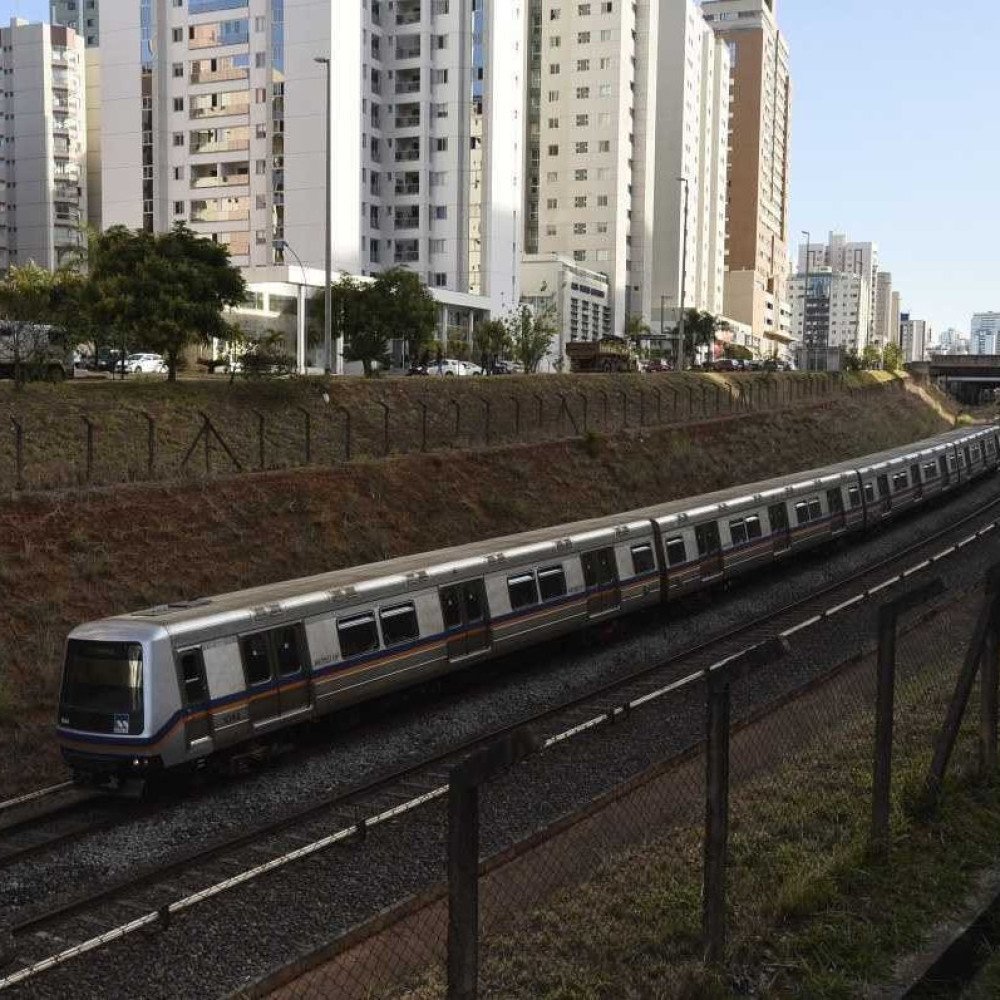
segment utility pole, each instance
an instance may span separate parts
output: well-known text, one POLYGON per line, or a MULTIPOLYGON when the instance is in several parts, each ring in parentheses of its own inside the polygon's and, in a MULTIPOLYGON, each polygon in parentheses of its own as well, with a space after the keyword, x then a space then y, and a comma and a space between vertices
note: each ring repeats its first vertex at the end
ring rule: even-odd
MULTIPOLYGON (((326 119, 325 181, 326 189, 325 239, 325 302, 324 325, 324 370, 327 375, 333 373, 332 350, 332 221, 332 145, 331 62, 330 57, 315 57, 315 62, 325 66, 326 99, 325 97, 326 119)), ((342 374, 340 344, 338 339, 337 374, 342 374)))
POLYGON ((802 235, 806 236, 806 261, 804 281, 803 312, 803 345, 806 355, 806 370, 812 370, 812 346, 808 338, 808 313, 811 243, 811 232, 803 230, 802 235))
POLYGON ((686 289, 687 267, 689 208, 689 180, 685 177, 679 177, 678 181, 684 185, 683 231, 681 275, 681 282, 679 302, 679 317, 678 332, 679 342, 677 352, 678 370, 683 369, 686 340, 686 289))

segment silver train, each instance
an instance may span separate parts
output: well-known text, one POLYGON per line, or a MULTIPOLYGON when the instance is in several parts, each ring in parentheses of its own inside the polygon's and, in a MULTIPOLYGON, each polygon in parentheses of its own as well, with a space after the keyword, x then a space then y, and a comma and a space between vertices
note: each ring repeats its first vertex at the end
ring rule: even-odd
POLYGON ((969 428, 863 459, 609 517, 543 529, 220 596, 161 606, 79 626, 68 636, 56 732, 63 756, 78 780, 113 783, 233 754, 284 728, 391 691, 706 588, 840 536, 872 529, 910 508, 998 469, 1000 434, 997 428, 969 428))

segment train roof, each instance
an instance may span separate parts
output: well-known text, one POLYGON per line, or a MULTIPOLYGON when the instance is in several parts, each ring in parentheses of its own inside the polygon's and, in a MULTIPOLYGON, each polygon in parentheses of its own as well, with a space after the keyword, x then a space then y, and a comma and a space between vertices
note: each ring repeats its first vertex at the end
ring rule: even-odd
POLYGON ((298 613, 305 617, 338 607, 357 605, 369 597, 376 600, 381 594, 441 585, 471 569, 510 563, 513 567, 526 558, 551 556, 555 562, 560 553, 600 540, 648 534, 652 519, 666 525, 687 523, 691 517, 740 509, 817 488, 860 470, 872 470, 942 450, 950 444, 979 436, 987 429, 969 427, 907 446, 820 468, 630 511, 451 547, 224 594, 169 604, 115 617, 112 621, 154 625, 176 636, 244 619, 248 626, 278 614, 298 613))

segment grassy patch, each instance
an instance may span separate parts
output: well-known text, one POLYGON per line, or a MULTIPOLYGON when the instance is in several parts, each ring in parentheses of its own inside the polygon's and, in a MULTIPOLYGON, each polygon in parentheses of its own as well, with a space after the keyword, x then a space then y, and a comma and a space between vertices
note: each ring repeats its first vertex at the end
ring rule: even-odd
MULTIPOLYGON (((782 749, 780 765, 733 788, 729 893, 731 910, 730 944, 726 972, 719 978, 705 971, 700 962, 701 816, 668 832, 662 840, 617 854, 584 884, 558 892, 549 903, 518 920, 505 934, 487 940, 481 964, 481 996, 567 998, 771 996, 850 999, 890 976, 895 958, 920 945, 928 928, 960 904, 979 870, 994 864, 1000 827, 1000 786, 958 777, 950 780, 937 813, 919 819, 912 808, 929 760, 932 737, 941 723, 957 669, 957 654, 953 663, 929 662, 900 686, 897 703, 897 736, 894 749, 893 838, 888 862, 875 863, 868 852, 872 717, 857 690, 827 700, 827 711, 837 709, 801 741, 782 749)), ((959 746, 952 773, 969 775, 974 749, 974 722, 968 722, 959 746)), ((444 995, 436 972, 407 995, 424 1000, 444 995)), ((782 739, 778 726, 765 724, 760 739, 782 739)), ((975 720, 977 705, 971 705, 966 719, 975 720)))

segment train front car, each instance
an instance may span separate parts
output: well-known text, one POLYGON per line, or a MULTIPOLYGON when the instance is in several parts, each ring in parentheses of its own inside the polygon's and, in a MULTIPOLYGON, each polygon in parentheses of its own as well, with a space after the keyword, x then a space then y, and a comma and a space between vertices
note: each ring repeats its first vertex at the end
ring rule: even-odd
POLYGON ((67 641, 57 719, 57 738, 64 759, 78 782, 99 785, 118 790, 136 786, 168 766, 177 752, 183 753, 183 735, 176 732, 180 718, 177 681, 173 669, 169 637, 163 628, 115 619, 80 626, 71 633, 67 641), (166 662, 168 670, 155 670, 157 662, 166 662))

